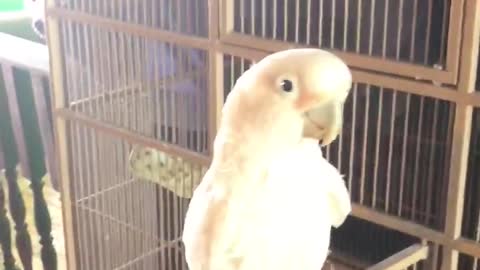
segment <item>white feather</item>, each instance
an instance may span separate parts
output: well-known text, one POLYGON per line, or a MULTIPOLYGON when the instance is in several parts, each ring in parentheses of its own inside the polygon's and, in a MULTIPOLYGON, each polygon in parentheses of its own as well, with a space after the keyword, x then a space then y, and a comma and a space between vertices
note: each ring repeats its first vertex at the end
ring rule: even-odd
MULTIPOLYGON (((265 181, 256 181, 242 186, 242 190, 235 189, 235 196, 229 197, 228 203, 223 206, 229 209, 224 221, 223 229, 216 238, 217 241, 209 259, 211 267, 207 269, 190 265, 190 270, 250 270, 254 269, 271 270, 291 270, 295 269, 310 270, 321 270, 328 253, 331 225, 339 226, 350 212, 350 202, 348 192, 339 171, 324 159, 316 141, 304 139, 299 145, 274 160, 269 169, 265 181), (232 262, 241 261, 238 265, 232 262)), ((206 191, 199 187, 196 192, 187 216, 184 238, 188 262, 193 262, 192 253, 195 253, 191 244, 199 236, 189 229, 197 226, 188 223, 202 218, 202 207, 208 207, 206 191)))

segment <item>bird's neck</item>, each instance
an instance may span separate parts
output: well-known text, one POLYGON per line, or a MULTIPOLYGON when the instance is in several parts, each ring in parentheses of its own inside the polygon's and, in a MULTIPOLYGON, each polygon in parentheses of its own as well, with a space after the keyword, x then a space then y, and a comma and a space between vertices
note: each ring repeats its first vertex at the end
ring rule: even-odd
POLYGON ((214 155, 212 165, 217 172, 225 176, 216 178, 227 180, 229 185, 237 187, 241 186, 246 187, 257 184, 256 181, 260 181, 265 178, 266 173, 273 160, 295 144, 295 139, 283 139, 289 137, 284 134, 276 134, 268 129, 271 127, 264 128, 261 133, 256 129, 252 129, 247 126, 231 129, 225 128, 221 129, 216 138, 214 148, 214 155))
POLYGON ((269 142, 264 142, 264 140, 260 138, 253 140, 248 138, 248 135, 236 132, 222 130, 216 137, 214 149, 214 162, 220 169, 238 172, 243 172, 263 169, 267 165, 271 155, 269 151, 271 147, 269 142))

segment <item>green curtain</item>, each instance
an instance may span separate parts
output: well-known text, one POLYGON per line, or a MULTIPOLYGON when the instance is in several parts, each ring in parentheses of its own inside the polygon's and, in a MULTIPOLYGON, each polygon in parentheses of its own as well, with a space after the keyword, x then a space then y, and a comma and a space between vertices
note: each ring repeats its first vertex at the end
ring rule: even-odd
POLYGON ((1 12, 3 12, 18 11, 23 10, 24 6, 24 0, 1 0, 0 3, 0 15, 1 17, 1 12))

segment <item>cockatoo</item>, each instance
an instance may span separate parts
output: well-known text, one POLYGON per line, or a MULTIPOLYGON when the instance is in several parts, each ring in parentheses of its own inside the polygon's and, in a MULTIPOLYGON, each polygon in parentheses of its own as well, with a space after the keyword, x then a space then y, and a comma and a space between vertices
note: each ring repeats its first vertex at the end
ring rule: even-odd
POLYGON ((292 49, 271 54, 252 66, 237 80, 224 105, 219 130, 215 139, 212 162, 202 181, 194 192, 185 219, 182 239, 184 243, 186 260, 190 270, 321 270, 328 253, 331 228, 341 226, 351 209, 348 191, 338 170, 324 159, 318 143, 329 144, 336 138, 341 129, 343 105, 348 95, 352 82, 351 72, 343 61, 331 53, 318 49, 292 49))

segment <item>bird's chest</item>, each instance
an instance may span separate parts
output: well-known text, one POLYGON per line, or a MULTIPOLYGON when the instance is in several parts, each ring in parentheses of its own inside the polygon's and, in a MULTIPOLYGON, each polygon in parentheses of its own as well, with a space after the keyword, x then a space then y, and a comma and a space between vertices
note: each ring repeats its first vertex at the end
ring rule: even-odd
MULTIPOLYGON (((262 238, 269 242, 276 238, 281 242, 288 241, 302 241, 302 235, 305 231, 318 230, 325 226, 329 231, 330 227, 325 217, 326 207, 325 196, 321 196, 321 190, 314 183, 302 180, 296 176, 285 171, 280 177, 275 177, 276 175, 271 174, 266 181, 253 187, 243 189, 233 196, 229 202, 228 209, 229 209, 226 221, 233 229, 232 233, 243 235, 248 235, 254 239, 258 243, 262 238)), ((310 233, 303 236, 308 239, 312 237, 310 233)))
POLYGON ((310 187, 305 186, 301 183, 293 184, 293 180, 276 179, 267 181, 263 184, 244 192, 240 192, 233 196, 227 206, 229 210, 224 223, 223 237, 218 237, 225 243, 219 242, 220 254, 229 254, 224 258, 242 258, 244 269, 297 269, 301 262, 308 261, 316 267, 305 267, 301 269, 319 269, 323 260, 320 255, 326 253, 328 248, 330 235, 330 224, 325 217, 325 204, 322 200, 323 196, 314 195, 310 187), (263 267, 256 268, 259 264, 263 267))

